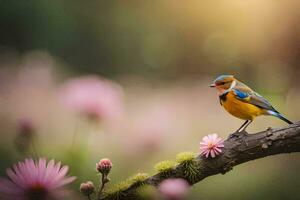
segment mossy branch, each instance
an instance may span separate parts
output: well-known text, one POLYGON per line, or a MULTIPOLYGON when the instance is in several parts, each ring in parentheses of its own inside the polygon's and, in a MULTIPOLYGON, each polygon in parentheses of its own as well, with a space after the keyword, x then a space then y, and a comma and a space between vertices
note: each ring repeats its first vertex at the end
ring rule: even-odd
MULTIPOLYGON (((174 167, 172 162, 168 161, 160 163, 156 166, 158 173, 148 178, 143 179, 143 185, 156 186, 162 181, 169 178, 182 178, 188 181, 191 186, 207 177, 217 174, 224 174, 229 171, 235 166, 249 161, 273 155, 284 153, 300 152, 300 123, 298 122, 287 127, 278 129, 269 129, 265 131, 253 134, 248 134, 245 132, 241 133, 238 137, 229 138, 224 142, 225 146, 221 155, 213 159, 211 158, 206 159, 199 155, 195 156, 191 153, 186 152, 178 154, 176 159, 177 163, 174 167)), ((117 199, 140 199, 137 194, 137 192, 141 184, 136 184, 132 183, 123 189, 117 199)), ((113 195, 109 195, 103 198, 104 200, 112 199, 113 195)))

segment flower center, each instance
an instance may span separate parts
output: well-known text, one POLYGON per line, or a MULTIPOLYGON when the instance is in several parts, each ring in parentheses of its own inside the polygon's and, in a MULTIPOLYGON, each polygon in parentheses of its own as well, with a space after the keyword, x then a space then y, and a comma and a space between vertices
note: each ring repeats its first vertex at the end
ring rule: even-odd
POLYGON ((34 185, 30 188, 28 190, 26 193, 27 199, 30 200, 43 200, 47 198, 48 193, 47 189, 42 185, 40 184, 36 184, 34 185))
POLYGON ((214 143, 210 142, 208 144, 208 148, 210 149, 214 148, 215 144, 214 146, 214 143))

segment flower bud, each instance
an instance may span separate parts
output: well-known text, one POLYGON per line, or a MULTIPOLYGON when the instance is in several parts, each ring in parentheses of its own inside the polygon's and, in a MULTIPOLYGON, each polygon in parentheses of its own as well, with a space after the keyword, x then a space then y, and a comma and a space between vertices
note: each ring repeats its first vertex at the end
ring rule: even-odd
POLYGON ((32 121, 28 120, 30 119, 22 118, 24 119, 20 119, 18 124, 20 133, 24 134, 24 135, 28 134, 26 135, 31 135, 34 131, 34 127, 32 121))
POLYGON ((94 184, 90 181, 83 183, 81 183, 80 188, 80 192, 86 196, 88 196, 94 193, 95 192, 95 188, 94 184))
POLYGON ((110 171, 112 167, 112 163, 109 159, 105 158, 103 159, 101 159, 96 165, 96 170, 102 174, 106 175, 109 174, 110 171))
POLYGON ((19 152, 23 153, 27 151, 30 147, 30 145, 34 137, 35 133, 35 129, 33 123, 28 119, 27 119, 23 118, 25 119, 20 119, 18 122, 18 128, 16 137, 14 140, 14 142, 19 152))

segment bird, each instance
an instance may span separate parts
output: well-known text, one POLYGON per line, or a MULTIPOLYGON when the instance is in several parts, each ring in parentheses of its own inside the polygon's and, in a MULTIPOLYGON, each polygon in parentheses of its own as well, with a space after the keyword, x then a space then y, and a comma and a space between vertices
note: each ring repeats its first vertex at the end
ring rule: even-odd
POLYGON ((219 75, 213 82, 210 87, 217 89, 219 95, 219 99, 221 106, 223 106, 225 110, 234 116, 245 121, 239 129, 234 133, 238 133, 245 132, 246 134, 246 128, 252 123, 255 118, 259 116, 266 115, 273 116, 278 118, 289 124, 294 124, 279 112, 262 96, 253 90, 245 84, 238 80, 232 75, 219 75))

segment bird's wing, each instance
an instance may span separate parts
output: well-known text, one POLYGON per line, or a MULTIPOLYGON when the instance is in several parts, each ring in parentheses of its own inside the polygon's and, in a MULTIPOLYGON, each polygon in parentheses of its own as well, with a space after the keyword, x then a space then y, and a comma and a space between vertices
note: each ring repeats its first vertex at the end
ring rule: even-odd
POLYGON ((267 110, 271 110, 272 111, 277 112, 269 102, 263 97, 257 93, 253 91, 249 88, 234 88, 233 91, 237 99, 241 100, 242 101, 256 106, 267 110))

